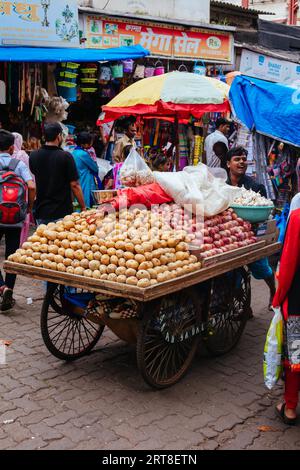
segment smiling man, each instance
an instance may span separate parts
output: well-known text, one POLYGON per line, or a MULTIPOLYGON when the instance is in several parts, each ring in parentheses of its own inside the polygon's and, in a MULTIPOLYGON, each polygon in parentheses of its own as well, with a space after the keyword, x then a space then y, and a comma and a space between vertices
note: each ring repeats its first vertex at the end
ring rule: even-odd
POLYGON ((247 157, 248 153, 247 150, 240 146, 231 149, 227 154, 227 167, 228 177, 227 184, 240 187, 244 186, 248 190, 252 190, 258 193, 267 198, 267 194, 264 185, 256 183, 251 177, 246 176, 247 165, 247 157))

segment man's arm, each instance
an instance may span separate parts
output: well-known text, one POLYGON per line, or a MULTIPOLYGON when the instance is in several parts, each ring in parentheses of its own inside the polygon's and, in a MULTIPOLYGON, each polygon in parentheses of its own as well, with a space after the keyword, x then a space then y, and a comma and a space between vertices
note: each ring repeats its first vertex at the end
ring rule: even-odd
POLYGON ((78 181, 71 181, 70 184, 71 190, 74 196, 77 200, 81 208, 81 211, 85 211, 86 209, 86 208, 82 191, 81 187, 78 181))
POLYGON ((27 180, 28 192, 28 212, 31 212, 32 210, 36 194, 36 188, 35 184, 33 180, 29 180, 28 182, 27 180))

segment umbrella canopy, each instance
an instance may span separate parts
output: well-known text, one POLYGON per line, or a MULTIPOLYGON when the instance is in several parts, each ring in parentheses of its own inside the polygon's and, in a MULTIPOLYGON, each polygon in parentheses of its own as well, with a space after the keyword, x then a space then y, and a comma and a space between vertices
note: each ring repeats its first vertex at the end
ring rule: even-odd
POLYGON ((187 119, 192 115, 199 119, 205 112, 226 112, 230 111, 230 107, 228 99, 229 89, 228 85, 216 79, 185 72, 172 72, 166 74, 144 79, 137 82, 127 88, 120 93, 102 109, 106 116, 101 116, 98 123, 111 121, 125 115, 151 115, 157 117, 176 117, 179 119, 187 119))
POLYGON ((293 145, 300 147, 300 91, 298 82, 293 86, 289 86, 285 85, 252 78, 242 75, 235 78, 230 90, 230 100, 235 117, 245 125, 249 129, 293 145))

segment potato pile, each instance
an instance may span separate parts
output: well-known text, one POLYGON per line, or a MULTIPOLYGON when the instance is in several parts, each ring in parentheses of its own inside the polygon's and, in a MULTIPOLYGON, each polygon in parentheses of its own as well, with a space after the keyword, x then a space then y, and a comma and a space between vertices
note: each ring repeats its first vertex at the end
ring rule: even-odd
POLYGON ((136 209, 122 211, 104 216, 101 211, 87 211, 66 216, 63 220, 57 222, 39 226, 33 236, 28 239, 17 252, 9 257, 10 261, 82 276, 90 278, 106 280, 142 287, 146 287, 175 278, 200 269, 201 264, 194 255, 190 254, 188 245, 185 241, 187 234, 184 230, 173 230, 164 221, 159 212, 155 213, 145 210, 136 209))

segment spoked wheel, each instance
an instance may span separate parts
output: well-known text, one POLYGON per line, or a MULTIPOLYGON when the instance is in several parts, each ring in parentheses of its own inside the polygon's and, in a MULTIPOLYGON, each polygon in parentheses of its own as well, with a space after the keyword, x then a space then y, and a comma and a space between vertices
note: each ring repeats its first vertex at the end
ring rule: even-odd
POLYGON ((205 334, 205 343, 208 350, 211 355, 216 356, 227 353, 235 347, 240 339, 248 319, 251 302, 251 295, 250 274, 246 269, 241 268, 234 271, 213 279, 211 289, 210 302, 208 308, 208 316, 205 334))
POLYGON ((141 323, 141 327, 137 342, 137 357, 138 367, 144 379, 150 386, 160 389, 173 385, 185 374, 189 367, 196 352, 200 336, 201 306, 195 291, 192 289, 185 290, 165 297, 155 303, 151 303, 145 307, 144 317, 141 323))
MULTIPOLYGON (((68 296, 69 292, 69 288, 62 285, 52 284, 48 284, 47 293, 44 300, 41 313, 41 331, 44 342, 48 350, 56 357, 60 359, 70 361, 80 358, 89 353, 99 340, 104 329, 104 325, 97 324, 92 322, 87 318, 88 310, 73 303, 68 296)), ((73 295, 76 289, 70 291, 73 295)))

